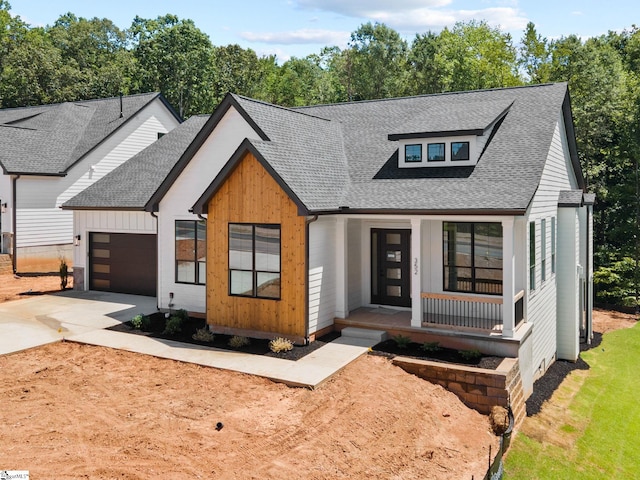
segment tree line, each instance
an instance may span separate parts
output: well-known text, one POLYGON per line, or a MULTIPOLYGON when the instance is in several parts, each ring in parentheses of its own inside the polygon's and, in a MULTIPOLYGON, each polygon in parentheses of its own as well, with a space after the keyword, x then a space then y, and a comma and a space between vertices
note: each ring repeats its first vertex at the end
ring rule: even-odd
POLYGON ((595 276, 597 299, 604 303, 637 305, 640 287, 640 238, 638 159, 640 152, 640 32, 635 25, 625 30, 585 39, 572 34, 550 41, 539 34, 530 22, 518 40, 483 21, 460 22, 439 32, 419 33, 409 42, 387 25, 366 23, 352 33, 347 47, 326 46, 319 53, 279 63, 274 55, 258 56, 253 50, 234 45, 216 46, 192 21, 169 14, 154 19, 134 18, 129 29, 119 29, 110 19, 85 19, 68 12, 47 27, 33 27, 11 14, 9 2, 0 0, 0 108, 26 106, 154 91, 160 91, 183 117, 212 112, 228 91, 285 106, 297 106, 565 81, 569 84, 580 159, 590 191, 598 195, 594 210, 595 276))

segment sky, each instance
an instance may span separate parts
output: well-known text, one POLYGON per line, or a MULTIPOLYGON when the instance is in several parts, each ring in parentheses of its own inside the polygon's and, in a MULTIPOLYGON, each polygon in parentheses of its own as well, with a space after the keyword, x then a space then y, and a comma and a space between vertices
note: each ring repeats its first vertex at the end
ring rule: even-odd
POLYGON ((539 34, 549 39, 575 34, 585 39, 590 37, 631 28, 633 23, 640 23, 640 2, 635 0, 398 0, 129 0, 9 0, 12 16, 18 15, 31 26, 44 26, 53 24, 60 15, 69 12, 84 18, 109 18, 121 29, 128 28, 135 17, 154 18, 169 13, 177 15, 180 19, 192 19, 197 27, 209 36, 214 45, 238 44, 244 48, 251 48, 259 55, 275 54, 280 63, 292 57, 301 57, 320 52, 324 46, 347 47, 351 33, 367 22, 383 23, 397 31, 409 42, 419 33, 430 31, 438 32, 445 27, 452 27, 457 21, 484 20, 491 25, 511 34, 515 44, 519 42, 527 22, 533 21, 539 34))

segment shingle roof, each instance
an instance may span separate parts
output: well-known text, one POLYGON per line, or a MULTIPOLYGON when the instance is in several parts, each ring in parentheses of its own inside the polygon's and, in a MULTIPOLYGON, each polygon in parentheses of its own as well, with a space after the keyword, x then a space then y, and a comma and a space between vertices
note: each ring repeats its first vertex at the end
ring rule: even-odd
POLYGON ((0 163, 5 173, 44 175, 62 175, 79 160, 149 103, 161 95, 157 93, 123 96, 121 117, 120 112, 120 98, 116 97, 104 99, 72 102, 31 107, 0 109, 0 163))
POLYGON ((74 197, 63 205, 63 209, 118 209, 143 210, 147 203, 206 122, 209 116, 192 116, 186 121, 168 133, 74 197))

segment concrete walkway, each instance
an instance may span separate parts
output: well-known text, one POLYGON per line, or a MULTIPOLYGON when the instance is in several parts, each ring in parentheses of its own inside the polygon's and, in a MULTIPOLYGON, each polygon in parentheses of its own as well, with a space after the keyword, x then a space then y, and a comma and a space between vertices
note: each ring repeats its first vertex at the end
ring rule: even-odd
POLYGON ((365 353, 377 341, 372 339, 342 337, 316 350, 298 361, 294 361, 205 347, 103 329, 131 319, 137 313, 151 313, 156 311, 155 298, 98 292, 66 292, 58 294, 30 297, 26 299, 0 304, 0 354, 6 354, 64 339, 85 344, 97 345, 217 368, 231 370, 264 377, 293 386, 315 388, 349 363, 365 353))

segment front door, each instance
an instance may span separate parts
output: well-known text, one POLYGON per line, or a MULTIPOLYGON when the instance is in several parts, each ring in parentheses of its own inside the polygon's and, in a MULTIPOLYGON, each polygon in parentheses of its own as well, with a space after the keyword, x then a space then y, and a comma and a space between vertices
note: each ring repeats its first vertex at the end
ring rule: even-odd
POLYGON ((378 304, 411 307, 410 288, 410 230, 398 229, 371 229, 372 271, 372 303, 378 304))

